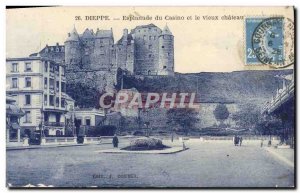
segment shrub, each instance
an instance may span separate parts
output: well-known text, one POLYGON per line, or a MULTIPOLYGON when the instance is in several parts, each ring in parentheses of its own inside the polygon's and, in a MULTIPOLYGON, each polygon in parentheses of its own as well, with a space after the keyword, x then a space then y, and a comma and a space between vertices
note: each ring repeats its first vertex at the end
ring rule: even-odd
POLYGON ((169 148, 167 146, 163 145, 162 140, 157 138, 138 138, 136 139, 135 139, 130 142, 130 146, 123 148, 125 150, 160 150, 165 148, 169 148))

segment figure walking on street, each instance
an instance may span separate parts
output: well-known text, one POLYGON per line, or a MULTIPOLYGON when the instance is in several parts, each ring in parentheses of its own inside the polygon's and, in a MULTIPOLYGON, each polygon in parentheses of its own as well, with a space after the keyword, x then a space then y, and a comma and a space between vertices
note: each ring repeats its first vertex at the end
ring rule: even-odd
POLYGON ((118 148, 118 144, 119 142, 118 138, 116 134, 115 133, 112 141, 113 145, 114 148, 118 148))
POLYGON ((241 137, 239 137, 239 144, 241 147, 242 143, 243 138, 241 137))
POLYGON ((236 135, 235 135, 234 140, 234 144, 236 147, 239 143, 239 137, 236 135))

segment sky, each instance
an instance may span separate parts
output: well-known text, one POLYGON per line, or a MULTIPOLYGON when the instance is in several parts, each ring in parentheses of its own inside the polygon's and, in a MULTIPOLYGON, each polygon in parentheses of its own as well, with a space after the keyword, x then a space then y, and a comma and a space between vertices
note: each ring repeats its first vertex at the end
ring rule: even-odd
POLYGON ((67 37, 67 34, 75 27, 80 34, 87 28, 95 30, 100 29, 113 29, 115 43, 120 39, 124 28, 132 29, 139 25, 144 25, 152 23, 162 29, 166 24, 174 35, 175 71, 183 73, 210 72, 225 72, 245 70, 265 70, 270 69, 268 66, 262 65, 249 66, 245 65, 245 19, 233 20, 221 20, 222 17, 236 16, 251 17, 267 17, 279 15, 293 20, 293 11, 292 7, 50 7, 44 8, 8 9, 6 12, 6 57, 25 57, 40 50, 47 45, 63 44, 67 37), (151 16, 153 20, 137 20, 133 21, 123 20, 123 16, 151 16), (109 16, 110 20, 85 20, 85 16, 109 16), (155 16, 161 16, 163 20, 155 20, 155 16), (75 16, 80 16, 83 20, 75 20, 75 16), (206 15, 210 20, 203 20, 206 15), (219 20, 211 20, 217 16, 219 20), (189 16, 193 20, 186 20, 189 16), (170 18, 178 18, 174 21, 170 18), (178 19, 179 17, 184 18, 183 20, 178 19), (197 21, 195 18, 201 18, 197 21))

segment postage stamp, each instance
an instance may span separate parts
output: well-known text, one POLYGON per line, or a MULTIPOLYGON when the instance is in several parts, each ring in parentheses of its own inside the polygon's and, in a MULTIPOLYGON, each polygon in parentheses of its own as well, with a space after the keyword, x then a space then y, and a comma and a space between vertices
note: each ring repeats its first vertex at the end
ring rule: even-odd
POLYGON ((284 51, 283 47, 284 41, 284 33, 283 28, 284 21, 283 23, 284 18, 280 17, 273 18, 247 18, 246 21, 246 64, 250 65, 252 64, 279 65, 283 65, 284 61, 284 51))

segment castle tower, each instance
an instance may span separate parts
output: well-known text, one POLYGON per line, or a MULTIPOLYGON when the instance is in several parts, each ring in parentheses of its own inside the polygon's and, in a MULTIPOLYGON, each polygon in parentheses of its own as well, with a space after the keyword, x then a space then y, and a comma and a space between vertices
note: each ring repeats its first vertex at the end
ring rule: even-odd
POLYGON ((113 66, 113 62, 112 58, 113 54, 113 51, 114 41, 112 28, 111 30, 103 30, 97 29, 97 31, 95 35, 95 42, 94 51, 92 59, 92 62, 91 62, 94 69, 104 68, 109 69, 111 70, 113 66))
POLYGON ((161 75, 174 75, 174 37, 169 29, 167 25, 166 25, 163 30, 160 36, 159 37, 159 67, 158 74, 161 75))
POLYGON ((72 31, 73 32, 68 33, 68 37, 65 42, 65 63, 67 66, 70 65, 77 64, 77 65, 81 63, 81 56, 80 41, 79 36, 75 28, 75 26, 72 31))
POLYGON ((91 65, 91 54, 93 53, 94 47, 94 38, 93 31, 92 31, 87 28, 83 33, 81 37, 82 47, 82 66, 86 67, 90 67, 91 65))

